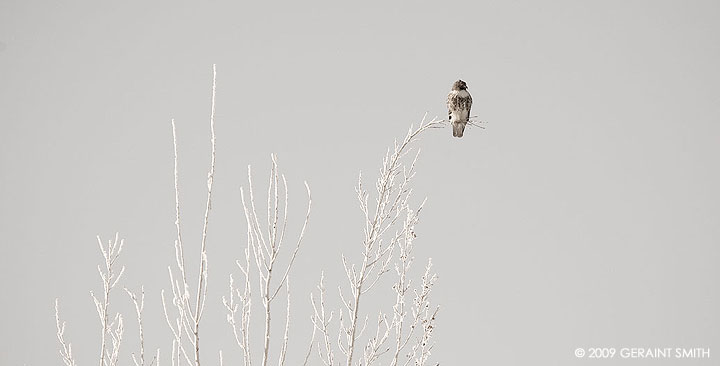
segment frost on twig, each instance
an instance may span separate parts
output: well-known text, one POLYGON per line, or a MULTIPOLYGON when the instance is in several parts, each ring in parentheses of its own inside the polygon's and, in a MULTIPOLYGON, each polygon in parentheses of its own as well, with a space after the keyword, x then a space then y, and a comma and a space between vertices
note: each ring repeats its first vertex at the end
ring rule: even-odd
POLYGON ((122 250, 124 240, 119 240, 119 234, 116 233, 114 240, 108 240, 107 247, 103 247, 103 243, 99 236, 97 237, 98 245, 102 253, 104 260, 104 269, 98 264, 98 271, 102 280, 103 286, 102 298, 99 300, 91 290, 91 296, 94 302, 99 319, 101 323, 101 347, 99 361, 100 366, 116 366, 123 333, 123 320, 121 314, 116 314, 111 322, 108 311, 109 310, 111 290, 116 286, 124 271, 124 265, 117 274, 114 265, 122 250), (108 351, 108 334, 111 339, 112 348, 108 351))
POLYGON ((247 246, 244 251, 245 257, 243 262, 235 261, 244 276, 243 290, 235 287, 233 277, 230 277, 230 293, 228 298, 223 297, 223 303, 227 311, 227 321, 231 325, 236 342, 243 352, 244 365, 251 365, 250 333, 249 324, 252 295, 250 278, 256 276, 259 284, 257 293, 265 311, 265 326, 262 350, 262 365, 267 366, 270 357, 271 304, 282 288, 286 286, 286 295, 287 299, 285 329, 278 357, 278 364, 281 366, 285 364, 290 322, 290 297, 289 286, 290 272, 303 240, 309 218, 312 201, 309 186, 305 183, 308 199, 307 213, 295 245, 289 257, 288 264, 283 268, 277 268, 278 262, 284 242, 288 218, 288 190, 285 175, 279 174, 276 156, 271 154, 272 163, 267 194, 267 219, 262 223, 257 213, 252 178, 252 170, 248 166, 248 192, 241 188, 241 197, 247 224, 247 246), (279 271, 279 275, 273 283, 273 275, 279 271))
MULTIPOLYGON (((386 354, 391 365, 397 365, 401 355, 417 327, 412 324, 405 326, 407 313, 405 299, 410 283, 406 276, 411 264, 412 241, 415 237, 414 227, 417 222, 422 205, 416 210, 412 209, 410 203, 412 192, 411 183, 414 177, 418 153, 407 157, 413 149, 413 144, 426 130, 442 127, 444 121, 435 119, 427 122, 424 117, 418 128, 411 127, 403 139, 395 142, 392 148, 385 154, 373 194, 374 200, 370 200, 371 193, 364 187, 361 175, 356 189, 359 205, 364 217, 364 232, 361 261, 353 263, 343 255, 342 262, 348 284, 347 288, 339 287, 339 294, 343 308, 340 312, 340 327, 337 337, 337 347, 344 357, 344 363, 348 366, 354 365, 356 349, 361 348, 362 352, 358 364, 367 365, 379 362, 386 354), (396 301, 391 313, 380 311, 372 325, 364 345, 359 348, 358 343, 368 326, 369 314, 361 315, 360 306, 364 295, 373 289, 394 266, 399 277, 395 285, 396 301), (394 347, 387 343, 394 338, 394 347)), ((311 296, 314 312, 312 318, 313 326, 321 335, 324 347, 318 342, 318 351, 323 364, 334 365, 335 360, 328 327, 332 313, 327 318, 324 304, 325 288, 321 277, 320 290, 320 304, 311 296)), ((417 365, 422 365, 426 360, 421 360, 417 365)))
POLYGON ((432 263, 429 258, 422 280, 421 288, 415 291, 415 297, 413 303, 412 315, 413 319, 413 328, 419 325, 422 331, 413 345, 405 365, 409 364, 411 360, 414 360, 414 365, 424 365, 431 353, 433 346, 431 339, 434 329, 435 319, 440 307, 430 307, 429 295, 437 276, 431 272, 432 263))
POLYGON ((55 315, 57 332, 56 334, 61 347, 59 352, 66 366, 76 366, 76 364, 72 352, 72 347, 70 343, 65 341, 64 337, 65 325, 65 321, 61 322, 59 312, 59 300, 55 298, 55 315))
MULTIPOLYGON (((138 321, 139 337, 139 357, 133 352, 131 355, 133 362, 135 366, 145 366, 144 332, 143 323, 144 297, 145 298, 144 288, 142 285, 141 287, 139 300, 135 293, 126 288, 124 289, 132 301, 136 311, 136 316, 138 321)), ((159 348, 154 357, 148 365, 153 366, 158 361, 159 355, 159 348)))
MULTIPOLYGON (((124 240, 120 239, 117 232, 113 240, 109 240, 106 246, 98 235, 97 239, 98 245, 103 257, 103 264, 97 267, 103 286, 102 296, 98 298, 91 290, 91 294, 101 326, 99 366, 117 366, 124 329, 122 316, 118 313, 111 319, 109 312, 111 292, 121 278, 125 268, 123 265, 116 273, 116 262, 123 249, 124 240)), ((55 312, 57 335, 61 348, 60 354, 66 366, 76 366, 72 351, 71 344, 64 339, 65 323, 60 321, 58 300, 55 299, 55 312)))
POLYGON ((207 258, 207 240, 209 216, 212 205, 212 192, 215 170, 216 142, 215 135, 215 106, 216 84, 216 68, 213 64, 213 75, 211 99, 210 130, 211 155, 207 183, 207 198, 203 222, 199 256, 200 268, 194 296, 191 295, 191 284, 187 275, 184 251, 184 244, 182 240, 178 174, 177 138, 174 119, 172 124, 174 155, 174 179, 176 218, 175 222, 177 235, 175 242, 176 265, 179 277, 174 276, 172 267, 168 267, 173 297, 172 304, 175 309, 175 316, 171 319, 164 292, 161 293, 163 309, 166 321, 173 335, 173 350, 172 365, 179 365, 181 359, 189 365, 200 366, 200 339, 199 326, 206 302, 208 269, 207 258))
MULTIPOLYGON (((317 287, 319 292, 319 303, 316 302, 312 292, 310 298, 314 313, 311 317, 314 329, 320 332, 323 341, 322 345, 318 342, 317 347, 319 356, 325 365, 331 366, 334 365, 334 357, 333 348, 330 339, 330 331, 329 326, 333 318, 334 312, 326 313, 325 300, 325 296, 326 290, 324 284, 324 273, 321 273, 320 283, 317 287)), ((313 334, 314 339, 315 330, 313 334)))

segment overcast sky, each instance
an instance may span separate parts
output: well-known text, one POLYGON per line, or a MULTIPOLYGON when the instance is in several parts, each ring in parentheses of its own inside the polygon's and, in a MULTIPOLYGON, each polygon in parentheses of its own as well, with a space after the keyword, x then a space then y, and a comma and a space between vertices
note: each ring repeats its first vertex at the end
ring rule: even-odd
MULTIPOLYGON (((168 366, 171 337, 161 314, 160 290, 169 290, 167 266, 173 264, 174 214, 171 118, 176 119, 180 159, 180 180, 187 251, 198 253, 208 164, 211 66, 217 64, 217 158, 215 196, 208 240, 210 292, 203 328, 206 364, 215 363, 222 348, 227 364, 240 358, 220 302, 246 242, 239 186, 246 185, 247 164, 253 166, 258 191, 264 191, 271 153, 276 153, 290 189, 290 235, 298 234, 306 205, 303 181, 313 190, 313 212, 292 282, 293 310, 289 364, 296 365, 304 355, 311 330, 309 296, 324 268, 332 307, 339 307, 336 286, 343 283, 340 253, 358 259, 364 226, 353 187, 361 170, 371 188, 386 148, 424 115, 444 117, 446 93, 457 78, 465 79, 474 98, 473 114, 488 122, 486 129, 469 128, 462 139, 453 138, 450 128, 430 131, 422 138, 414 204, 428 197, 417 231, 415 266, 418 271, 431 256, 439 277, 431 299, 440 306, 432 360, 444 365, 579 365, 573 351, 579 347, 709 347, 715 351, 720 345, 720 190, 720 7, 716 1, 576 1, 358 2, 128 1, 1 1, 0 6, 0 287, 0 365, 60 365, 52 306, 57 296, 79 365, 96 363, 99 328, 89 290, 100 291, 96 235, 109 240, 117 231, 125 240, 123 286, 146 289, 146 349, 160 348, 168 366)), ((112 305, 127 318, 123 365, 137 346, 133 313, 125 293, 117 291, 112 305)), ((384 286, 369 303, 391 309, 390 289, 384 286)), ((632 364, 678 365, 675 359, 632 364)), ((692 365, 710 365, 712 360, 695 360, 692 365)), ((602 364, 627 364, 618 358, 602 364)))

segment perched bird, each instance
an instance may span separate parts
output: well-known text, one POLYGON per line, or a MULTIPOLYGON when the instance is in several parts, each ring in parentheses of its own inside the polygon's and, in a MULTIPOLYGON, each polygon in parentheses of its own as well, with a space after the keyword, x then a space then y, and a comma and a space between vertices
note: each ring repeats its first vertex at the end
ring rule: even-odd
POLYGON ((448 116, 453 128, 453 136, 458 138, 462 137, 465 127, 469 121, 471 107, 472 105, 472 98, 467 89, 467 84, 461 80, 457 80, 453 85, 451 90, 447 98, 448 116))

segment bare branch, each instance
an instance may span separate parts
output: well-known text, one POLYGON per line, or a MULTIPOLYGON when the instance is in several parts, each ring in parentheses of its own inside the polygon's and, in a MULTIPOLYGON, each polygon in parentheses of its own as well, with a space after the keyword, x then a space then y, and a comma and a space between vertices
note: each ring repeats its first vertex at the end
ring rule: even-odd
POLYGON ((190 303, 191 291, 186 272, 184 252, 184 244, 182 240, 178 174, 177 134, 174 120, 171 121, 173 136, 174 160, 174 178, 177 238, 175 242, 176 262, 180 275, 179 281, 173 280, 172 269, 169 268, 174 307, 177 314, 175 320, 171 321, 163 292, 163 308, 167 324, 171 329, 174 337, 173 354, 172 360, 173 364, 179 363, 181 353, 189 365, 200 366, 200 338, 199 325, 204 311, 207 295, 208 266, 207 251, 207 240, 210 211, 212 207, 212 190, 214 181, 216 154, 215 119, 216 91, 216 65, 213 65, 212 72, 211 110, 210 117, 210 143, 211 147, 210 166, 207 181, 207 195, 200 247, 200 268, 198 274, 197 286, 194 290, 195 304, 190 303), (186 341, 192 346, 193 359, 191 361, 185 346, 186 341))
MULTIPOLYGON (((425 116, 416 130, 411 126, 403 140, 395 142, 392 149, 388 149, 383 160, 379 176, 376 182, 377 193, 374 210, 370 210, 367 204, 369 193, 364 189, 360 178, 356 190, 361 210, 365 217, 365 237, 363 243, 363 257, 356 274, 354 265, 349 267, 343 257, 343 263, 349 282, 352 299, 343 301, 346 307, 349 323, 341 328, 346 335, 345 350, 347 366, 352 366, 356 342, 361 333, 358 320, 361 297, 378 282, 381 276, 388 271, 394 247, 397 245, 399 236, 403 235, 404 229, 394 237, 386 238, 387 247, 383 247, 383 239, 388 231, 394 227, 402 213, 408 210, 408 201, 412 192, 409 185, 413 177, 417 155, 408 163, 404 163, 403 159, 410 150, 410 145, 419 138, 422 132, 442 125, 443 121, 435 119, 425 123, 425 116)), ((370 345, 369 351, 366 346, 366 360, 374 359, 381 344, 370 345)), ((382 336, 378 336, 374 342, 384 341, 382 336)))
POLYGON ((130 298, 134 305, 138 322, 140 347, 139 362, 137 361, 134 352, 132 356, 133 361, 136 366, 145 366, 144 357, 144 334, 143 329, 142 314, 144 307, 144 288, 145 287, 141 286, 141 295, 139 301, 136 294, 124 287, 124 289, 130 298))
POLYGON ((284 175, 280 174, 275 155, 271 155, 270 177, 267 192, 267 219, 264 228, 257 214, 251 166, 248 169, 248 184, 247 191, 241 187, 241 198, 247 225, 247 246, 244 251, 246 256, 244 265, 237 261, 238 266, 245 277, 245 289, 242 293, 231 284, 230 298, 224 298, 228 321, 235 332, 236 342, 244 352, 245 365, 251 364, 248 327, 250 296, 250 255, 253 256, 255 272, 258 280, 258 295, 265 311, 265 322, 261 365, 266 366, 270 358, 270 340, 272 303, 284 286, 288 297, 286 327, 278 357, 278 365, 285 364, 289 332, 289 314, 290 308, 288 283, 291 270, 303 241, 308 223, 312 205, 312 199, 309 187, 305 182, 308 199, 308 206, 304 221, 294 249, 279 280, 273 281, 286 230, 288 217, 288 191, 287 182, 284 175), (240 331, 237 330, 237 320, 235 314, 238 310, 239 303, 243 305, 240 331), (238 303, 233 297, 240 299, 238 303), (280 180, 282 176, 282 188, 280 180))
POLYGON ((55 298, 55 315, 57 332, 56 334, 59 342, 61 346, 60 353, 64 363, 67 366, 76 366, 74 358, 72 354, 72 348, 70 343, 65 341, 64 337, 65 323, 60 321, 59 308, 59 300, 55 298))

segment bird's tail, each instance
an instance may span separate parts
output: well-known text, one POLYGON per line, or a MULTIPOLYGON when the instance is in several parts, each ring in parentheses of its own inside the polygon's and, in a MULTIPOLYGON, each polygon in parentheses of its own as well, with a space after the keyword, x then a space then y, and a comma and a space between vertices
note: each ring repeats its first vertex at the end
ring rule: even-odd
POLYGON ((466 122, 453 122, 453 136, 459 138, 463 137, 464 130, 466 125, 466 122))

